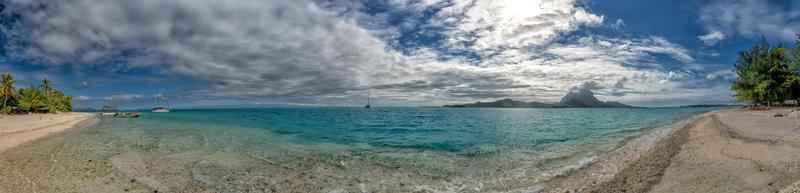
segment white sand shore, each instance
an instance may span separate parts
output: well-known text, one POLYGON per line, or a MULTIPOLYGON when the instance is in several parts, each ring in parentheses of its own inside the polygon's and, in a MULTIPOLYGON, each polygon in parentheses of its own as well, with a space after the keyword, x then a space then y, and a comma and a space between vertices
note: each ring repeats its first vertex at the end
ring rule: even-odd
POLYGON ((4 152, 15 147, 64 131, 71 128, 84 121, 94 118, 94 114, 88 113, 76 113, 45 114, 18 115, 14 116, 3 115, 0 119, 0 153, 4 152))
POLYGON ((766 111, 753 111, 736 109, 710 112, 686 125, 678 127, 652 145, 627 145, 611 153, 584 169, 573 172, 567 176, 554 179, 546 192, 718 192, 800 192, 800 118, 788 116, 790 109, 778 109, 766 111), (783 114, 785 117, 772 117, 777 113, 783 114), (641 150, 633 147, 648 147, 641 150))

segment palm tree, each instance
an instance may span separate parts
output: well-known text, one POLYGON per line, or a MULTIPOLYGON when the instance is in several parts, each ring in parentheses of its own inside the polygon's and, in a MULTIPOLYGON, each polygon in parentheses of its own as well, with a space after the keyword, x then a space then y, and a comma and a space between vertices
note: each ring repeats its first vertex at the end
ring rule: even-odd
POLYGON ((42 92, 38 89, 32 86, 26 89, 24 88, 19 89, 16 96, 18 108, 22 111, 31 111, 36 110, 40 107, 44 105, 43 102, 44 97, 42 92))
POLYGON ((63 92, 56 90, 52 92, 52 93, 48 98, 47 96, 47 100, 44 100, 44 103, 50 113, 54 113, 67 111, 67 106, 65 103, 66 98, 64 97, 63 92))
POLYGON ((3 99, 3 111, 6 111, 6 108, 9 100, 13 97, 15 89, 14 89, 13 85, 14 81, 13 80, 13 76, 9 73, 3 73, 1 78, 0 79, 0 95, 3 99))
POLYGON ((72 111, 72 104, 73 98, 71 94, 69 94, 66 98, 64 102, 66 107, 66 111, 72 111))
POLYGON ((49 80, 45 78, 45 79, 42 80, 42 83, 40 87, 43 89, 44 93, 48 96, 50 95, 51 88, 50 85, 49 80))

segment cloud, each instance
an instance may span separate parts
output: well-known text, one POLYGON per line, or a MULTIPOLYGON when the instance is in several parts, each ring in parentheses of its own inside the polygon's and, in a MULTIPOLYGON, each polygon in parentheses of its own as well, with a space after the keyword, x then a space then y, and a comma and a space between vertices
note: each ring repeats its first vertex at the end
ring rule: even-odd
POLYGON ((478 52, 483 55, 494 54, 497 49, 522 48, 545 45, 567 33, 577 30, 580 26, 596 26, 602 24, 604 16, 593 14, 576 5, 576 1, 568 0, 536 1, 515 0, 478 0, 474 1, 455 1, 449 6, 441 8, 434 20, 438 23, 453 29, 446 33, 448 44, 453 48, 463 48, 478 52))
POLYGON ((168 97, 162 93, 157 93, 159 94, 153 95, 154 98, 162 100, 168 99, 168 97))
POLYGON ((615 20, 615 22, 609 24, 609 27, 617 29, 623 28, 625 25, 624 20, 620 19, 616 19, 618 20, 615 20))
POLYGON ((107 97, 107 99, 110 98, 110 100, 131 100, 142 99, 142 96, 138 94, 116 94, 118 95, 114 95, 107 97))
POLYGON ((698 35, 698 39, 702 41, 706 46, 710 46, 714 45, 720 41, 726 39, 726 37, 722 32, 718 31, 712 31, 707 34, 699 36, 698 35))
POLYGON ((72 87, 73 88, 79 90, 85 89, 90 87, 90 86, 86 81, 82 81, 82 82, 74 84, 72 87))
MULTIPOLYGON (((705 75, 687 70, 695 62, 690 51, 660 36, 615 38, 577 33, 580 28, 603 25, 604 17, 590 12, 574 0, 524 1, 393 1, 386 3, 388 13, 365 13, 361 2, 342 0, 332 4, 299 0, 248 1, 179 0, 173 1, 144 0, 138 1, 114 0, 104 1, 80 0, 66 1, 14 0, 8 5, 21 17, 0 30, 12 40, 3 45, 11 57, 35 61, 44 65, 68 66, 77 69, 101 69, 113 72, 144 69, 189 79, 197 83, 175 97, 190 97, 195 100, 226 99, 263 100, 314 104, 359 104, 368 90, 381 101, 410 104, 481 100, 489 98, 513 97, 525 100, 556 101, 572 86, 588 82, 596 83, 597 88, 612 89, 630 94, 615 96, 598 92, 600 97, 609 97, 616 101, 626 100, 644 102, 686 90, 693 80, 704 79, 705 75), (434 40, 403 47, 401 36, 422 35, 434 40), (401 24, 389 25, 398 19, 401 24), (679 64, 669 68, 664 65, 679 64)), ((108 95, 107 100, 142 99, 139 94, 108 95)))
POLYGON ((68 2, 39 1, 17 1, 10 5, 21 11, 23 21, 16 23, 7 34, 28 42, 18 44, 9 42, 6 46, 14 56, 38 60, 53 65, 76 64, 89 60, 89 65, 123 65, 127 68, 156 68, 208 81, 211 88, 248 90, 254 88, 273 95, 314 95, 323 92, 342 92, 348 89, 362 87, 373 72, 378 72, 395 62, 396 55, 386 51, 385 43, 354 23, 305 1, 272 1, 268 2, 238 1, 229 2, 209 1, 172 1, 168 2, 152 0, 134 2, 119 0, 100 3, 86 0, 68 2), (33 45, 24 48, 24 43, 33 45))
POLYGON ((788 1, 784 2, 778 1, 752 0, 718 0, 704 5, 700 10, 699 22, 710 32, 718 31, 727 35, 736 35, 753 38, 754 37, 766 36, 769 38, 776 38, 784 40, 794 40, 796 33, 800 31, 800 1, 788 1))
POLYGON ((587 90, 600 89, 604 88, 597 82, 593 81, 586 81, 577 86, 572 87, 570 90, 587 90))
POLYGON ((736 73, 732 70, 721 70, 719 71, 714 71, 707 74, 706 77, 707 80, 715 80, 720 79, 724 80, 729 81, 735 80, 737 77, 736 73))
POLYGON ((91 97, 85 96, 79 96, 75 98, 76 100, 80 101, 84 101, 92 99, 91 97))

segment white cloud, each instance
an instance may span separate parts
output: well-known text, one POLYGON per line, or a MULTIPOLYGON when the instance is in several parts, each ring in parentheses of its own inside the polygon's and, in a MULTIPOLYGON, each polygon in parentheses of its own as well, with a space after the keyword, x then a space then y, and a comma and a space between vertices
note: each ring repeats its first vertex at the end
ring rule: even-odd
POLYGON ((707 74, 706 77, 707 80, 715 80, 720 79, 730 81, 735 80, 737 77, 736 73, 734 71, 730 70, 720 70, 718 71, 714 71, 707 74))
POLYGON ((616 19, 614 23, 610 23, 609 26, 613 28, 619 29, 625 26, 624 20, 620 19, 616 19))
MULTIPOLYGON (((625 39, 586 35, 582 37, 568 36, 583 27, 603 24, 603 16, 591 13, 571 0, 525 1, 454 1, 450 4, 439 1, 392 1, 391 5, 414 13, 432 9, 440 10, 430 21, 404 21, 404 25, 420 25, 436 26, 440 31, 424 33, 440 33, 445 36, 445 47, 418 47, 396 51, 391 45, 400 29, 380 29, 385 15, 372 18, 347 8, 361 6, 355 3, 332 6, 299 0, 249 1, 178 0, 174 1, 143 0, 139 1, 112 0, 106 1, 76 0, 72 1, 14 1, 14 10, 24 10, 21 21, 5 31, 17 41, 6 43, 6 49, 15 57, 38 60, 51 65, 71 65, 78 68, 126 69, 147 68, 199 80, 200 84, 175 97, 224 98, 251 99, 318 104, 359 102, 368 88, 374 97, 397 103, 436 103, 510 97, 526 100, 557 101, 569 88, 592 80, 607 91, 597 92, 606 100, 646 102, 686 90, 687 82, 706 77, 681 69, 666 69, 656 56, 666 55, 680 64, 690 64, 695 61, 688 50, 661 37, 629 38, 625 39), (446 53, 464 51, 477 54, 480 59, 446 53)), ((109 95, 106 100, 142 99, 141 95, 131 94, 109 95)))
POLYGON ((82 82, 77 83, 71 86, 75 89, 79 89, 78 90, 89 88, 91 86, 88 82, 84 81, 80 81, 82 82))
POLYGON ((168 98, 165 94, 161 93, 159 93, 154 95, 153 94, 153 98, 164 100, 164 99, 168 99, 168 98))
POLYGON ((91 97, 85 96, 79 96, 74 99, 81 101, 93 99, 91 97))
POLYGON ((572 0, 531 1, 525 0, 462 0, 455 1, 449 6, 445 7, 439 12, 435 22, 447 26, 451 26, 452 30, 447 32, 449 45, 454 48, 466 48, 476 51, 480 54, 494 54, 497 49, 520 48, 545 45, 567 33, 577 30, 580 26, 594 26, 602 24, 603 16, 592 14, 581 7, 575 6, 576 2, 572 0))
POLYGON ((138 94, 116 94, 118 95, 113 95, 106 98, 108 100, 129 100, 142 99, 142 96, 138 94))
POLYGON ((85 58, 96 58, 90 65, 120 65, 120 60, 126 68, 143 67, 161 69, 209 81, 212 88, 239 90, 245 91, 255 87, 259 92, 274 95, 317 95, 325 90, 340 91, 364 86, 371 73, 379 73, 397 61, 397 55, 388 51, 384 42, 345 18, 341 18, 306 1, 234 1, 230 2, 208 1, 166 1, 148 0, 135 2, 119 0, 99 2, 80 0, 67 2, 61 1, 55 2, 47 1, 47 9, 35 9, 40 2, 32 1, 18 1, 14 5, 20 10, 31 10, 22 13, 25 20, 9 34, 31 41, 34 46, 12 49, 23 45, 10 45, 13 55, 26 58, 38 59, 51 64, 73 63, 85 58), (57 41, 35 41, 49 38, 57 41))
POLYGON ((718 0, 703 6, 700 10, 699 22, 708 30, 713 33, 717 30, 726 35, 737 35, 754 38, 755 37, 765 36, 768 38, 775 38, 783 40, 794 40, 796 37, 796 33, 800 32, 800 1, 776 1, 754 0, 718 0))
POLYGON ((714 45, 720 41, 725 39, 726 37, 722 32, 718 31, 714 30, 716 31, 712 31, 707 34, 699 36, 698 35, 698 39, 702 41, 705 44, 703 45, 709 46, 714 45))

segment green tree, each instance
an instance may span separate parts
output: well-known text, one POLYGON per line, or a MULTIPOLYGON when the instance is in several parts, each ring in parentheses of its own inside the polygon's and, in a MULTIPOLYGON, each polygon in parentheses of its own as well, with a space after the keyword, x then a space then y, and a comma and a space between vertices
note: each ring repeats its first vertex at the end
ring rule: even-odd
POLYGON ((21 88, 17 93, 17 103, 19 110, 24 111, 34 111, 43 106, 44 101, 42 100, 45 98, 43 92, 36 88, 32 86, 29 88, 21 88))
POLYGON ((789 96, 790 100, 795 100, 796 105, 800 106, 800 32, 797 37, 795 49, 791 52, 792 58, 792 62, 790 67, 790 71, 794 74, 789 78, 787 80, 784 84, 784 88, 789 96))
POLYGON ((1 111, 8 114, 15 105, 20 111, 28 112, 40 110, 42 107, 46 107, 49 113, 66 112, 72 110, 72 103, 73 99, 71 95, 67 95, 62 91, 52 88, 50 81, 44 78, 41 83, 37 88, 32 85, 28 88, 23 88, 15 89, 13 77, 10 73, 3 73, 0 77, 0 96, 3 102, 1 111))
POLYGON ((10 112, 10 107, 8 106, 9 100, 12 100, 15 92, 14 85, 13 76, 9 73, 3 73, 0 79, 0 95, 3 99, 3 106, 2 110, 5 114, 10 112))
POLYGON ((61 105, 62 96, 59 91, 54 91, 53 93, 45 97, 44 103, 49 113, 55 113, 60 111, 61 105))
POLYGON ((43 79, 41 84, 40 87, 44 93, 44 94, 49 96, 51 91, 50 81, 47 79, 43 79))
POLYGON ((797 75, 794 60, 790 53, 795 54, 793 50, 780 45, 774 47, 769 45, 765 38, 762 41, 749 50, 739 52, 739 57, 734 66, 738 79, 732 83, 732 90, 736 91, 736 96, 738 100, 760 105, 772 105, 779 104, 785 100, 790 99, 794 100, 791 95, 792 89, 795 82, 794 77, 797 75))
POLYGON ((789 98, 788 100, 794 100, 796 105, 800 105, 800 75, 796 75, 789 78, 788 78, 786 82, 782 85, 782 89, 784 89, 789 98))
POLYGON ((70 95, 69 94, 64 102, 66 104, 64 104, 66 108, 66 111, 72 111, 72 104, 73 98, 71 94, 70 95))

